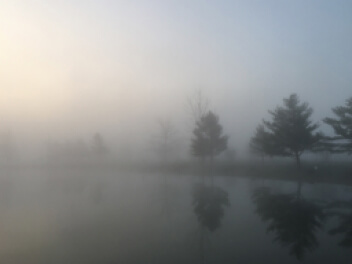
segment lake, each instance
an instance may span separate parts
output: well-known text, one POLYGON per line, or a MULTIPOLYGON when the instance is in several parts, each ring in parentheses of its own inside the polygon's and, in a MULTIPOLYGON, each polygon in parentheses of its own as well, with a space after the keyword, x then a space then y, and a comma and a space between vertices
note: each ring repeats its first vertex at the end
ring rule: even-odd
POLYGON ((112 264, 119 263, 330 263, 352 263, 352 188, 348 186, 316 183, 312 184, 296 181, 282 181, 218 175, 213 177, 193 175, 121 172, 110 169, 53 169, 21 170, 2 172, 0 181, 0 263, 14 264, 25 263, 75 263, 100 263, 112 264))

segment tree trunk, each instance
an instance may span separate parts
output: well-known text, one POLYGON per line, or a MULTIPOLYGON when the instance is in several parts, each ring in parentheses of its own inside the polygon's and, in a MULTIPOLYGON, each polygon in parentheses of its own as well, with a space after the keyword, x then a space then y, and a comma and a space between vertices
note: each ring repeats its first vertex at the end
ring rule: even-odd
POLYGON ((212 187, 214 185, 214 181, 213 179, 214 175, 213 174, 213 154, 211 154, 210 159, 210 175, 211 183, 212 187))
POLYGON ((204 240, 204 231, 205 231, 203 226, 201 227, 200 242, 200 264, 204 264, 205 262, 205 255, 204 240))
POLYGON ((205 167, 204 162, 205 164, 204 159, 204 157, 201 157, 200 160, 200 170, 199 170, 202 181, 203 185, 205 181, 205 170, 204 165, 205 167))
POLYGON ((296 164, 298 169, 300 169, 301 164, 300 160, 300 156, 296 151, 295 156, 296 164))
POLYGON ((300 178, 297 183, 297 187, 296 198, 298 200, 300 200, 301 194, 302 182, 300 178))

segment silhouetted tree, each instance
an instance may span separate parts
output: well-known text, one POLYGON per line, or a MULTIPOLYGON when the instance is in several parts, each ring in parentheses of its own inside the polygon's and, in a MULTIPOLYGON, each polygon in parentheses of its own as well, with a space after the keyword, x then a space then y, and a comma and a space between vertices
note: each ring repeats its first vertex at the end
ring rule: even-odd
POLYGON ((313 110, 309 107, 307 103, 300 103, 298 96, 294 93, 288 98, 283 99, 284 106, 278 107, 273 111, 269 111, 272 117, 272 121, 263 121, 263 125, 258 127, 255 135, 251 140, 251 144, 255 150, 256 149, 271 156, 289 156, 295 158, 297 166, 300 167, 300 155, 306 150, 312 150, 319 142, 322 137, 321 133, 313 133, 318 128, 318 124, 314 123, 310 120, 313 110))
POLYGON ((298 185, 297 192, 296 194, 273 194, 269 188, 264 187, 256 189, 253 194, 253 200, 256 205, 256 212, 261 218, 263 222, 268 222, 267 231, 275 234, 274 241, 278 242, 284 246, 290 247, 290 254, 294 255, 297 259, 302 260, 304 257, 306 251, 315 249, 318 245, 315 232, 322 227, 325 216, 321 207, 311 202, 305 200, 301 198, 300 185, 298 185))
POLYGON ((275 145, 274 138, 269 132, 265 131, 265 126, 261 124, 257 126, 255 135, 252 139, 251 137, 250 145, 251 151, 255 154, 259 155, 263 158, 266 155, 272 156, 275 155, 275 145))
POLYGON ((336 118, 325 118, 323 121, 332 127, 336 135, 335 137, 327 138, 324 141, 326 149, 332 152, 342 153, 346 153, 351 154, 352 152, 352 97, 346 100, 346 106, 339 106, 332 109, 333 113, 338 117, 336 118))
POLYGON ((206 115, 201 117, 199 121, 196 123, 196 127, 193 132, 194 136, 192 139, 191 146, 192 153, 194 156, 204 158, 208 157, 212 160, 214 156, 216 156, 227 148, 227 143, 228 137, 222 134, 222 127, 219 123, 219 117, 210 111, 206 115))

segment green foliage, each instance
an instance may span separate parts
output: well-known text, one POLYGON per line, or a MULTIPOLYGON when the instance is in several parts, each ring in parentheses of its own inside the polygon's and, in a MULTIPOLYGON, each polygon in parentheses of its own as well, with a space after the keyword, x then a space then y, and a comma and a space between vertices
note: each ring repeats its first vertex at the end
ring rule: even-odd
POLYGON ((341 153, 345 153, 352 154, 352 97, 346 100, 346 106, 339 106, 332 109, 333 113, 338 117, 336 118, 324 118, 324 122, 332 127, 336 135, 336 136, 331 138, 327 138, 325 142, 326 149, 334 152, 341 153))
POLYGON ((313 123, 310 119, 313 112, 312 108, 309 107, 307 103, 300 103, 298 96, 295 93, 289 96, 291 97, 283 99, 284 105, 276 108, 274 111, 269 111, 272 117, 272 121, 265 121, 258 127, 255 135, 251 140, 251 147, 254 151, 271 156, 291 156, 296 158, 298 164, 299 166, 299 156, 306 150, 312 150, 319 142, 322 137, 320 133, 313 133, 318 128, 318 124, 313 123))
POLYGON ((275 154, 275 144, 274 139, 270 133, 265 130, 265 125, 261 124, 256 128, 256 132, 255 135, 251 140, 250 144, 251 150, 255 153, 263 156, 264 155, 274 156, 275 154))
POLYGON ((227 148, 227 143, 228 137, 222 134, 222 127, 219 123, 219 117, 210 111, 206 115, 202 116, 198 122, 196 123, 196 127, 193 132, 194 136, 191 143, 191 150, 193 155, 197 157, 201 157, 203 158, 216 156, 227 148))

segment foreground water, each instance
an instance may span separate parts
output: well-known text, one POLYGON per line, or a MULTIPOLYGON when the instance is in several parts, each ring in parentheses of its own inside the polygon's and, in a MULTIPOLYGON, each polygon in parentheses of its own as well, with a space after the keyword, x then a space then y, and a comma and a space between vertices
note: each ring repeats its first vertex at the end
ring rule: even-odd
POLYGON ((71 263, 75 264, 86 263, 112 264, 117 263, 327 263, 352 263, 352 188, 347 186, 264 180, 254 180, 243 177, 225 177, 217 176, 212 179, 189 175, 176 175, 124 173, 111 170, 71 169, 67 170, 47 170, 4 172, 0 179, 0 263, 14 264, 31 263, 71 263))

